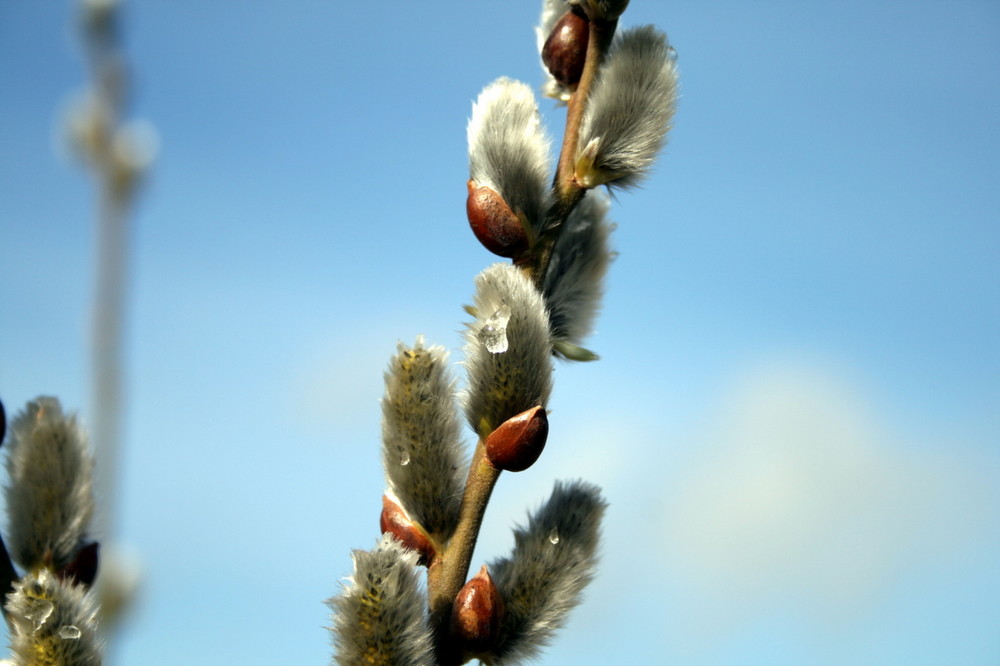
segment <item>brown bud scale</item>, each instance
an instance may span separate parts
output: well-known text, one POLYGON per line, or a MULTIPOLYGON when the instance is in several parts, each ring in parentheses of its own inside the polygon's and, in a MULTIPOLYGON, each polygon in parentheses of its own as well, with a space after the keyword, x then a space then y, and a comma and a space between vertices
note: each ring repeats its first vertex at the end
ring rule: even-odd
POLYGON ((57 573, 62 580, 74 581, 88 587, 92 586, 98 573, 99 551, 99 544, 94 541, 81 547, 70 562, 57 573))
POLYGON ((517 472, 527 469, 537 460, 545 446, 549 429, 547 415, 543 407, 536 406, 512 417, 499 426, 487 437, 485 445, 488 460, 496 469, 517 472))
POLYGON ((465 650, 473 653, 486 651, 496 643, 505 609, 503 600, 485 565, 483 565, 479 573, 467 582, 459 592, 452 607, 451 626, 452 635, 457 639, 465 650))
POLYGON ((528 249, 528 239, 523 225, 518 217, 499 193, 487 186, 480 186, 471 179, 468 183, 467 215, 472 230, 478 240, 490 251, 502 257, 513 258, 520 256, 528 249))
POLYGON ((584 67, 589 36, 589 21, 572 11, 567 11, 557 22, 542 48, 541 56, 544 64, 555 79, 564 86, 573 87, 580 81, 584 67))
POLYGON ((436 553, 436 549, 432 541, 425 531, 408 516, 403 508, 391 499, 388 495, 383 495, 383 508, 380 518, 380 529, 383 534, 389 533, 406 547, 417 552, 419 556, 418 563, 425 566, 429 564, 436 553))

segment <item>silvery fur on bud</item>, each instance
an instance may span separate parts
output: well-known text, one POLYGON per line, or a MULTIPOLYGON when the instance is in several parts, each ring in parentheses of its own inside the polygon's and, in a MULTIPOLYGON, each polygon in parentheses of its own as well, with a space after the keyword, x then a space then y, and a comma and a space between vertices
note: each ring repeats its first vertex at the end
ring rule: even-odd
POLYGON ((413 348, 400 344, 385 374, 386 391, 382 403, 383 462, 389 486, 410 515, 428 533, 441 540, 447 540, 457 523, 463 483, 464 455, 460 440, 461 425, 456 399, 455 383, 448 370, 448 353, 440 346, 424 347, 422 338, 418 338, 413 348))
POLYGON ((389 535, 384 535, 373 551, 353 551, 354 571, 341 594, 326 601, 333 611, 332 631, 336 650, 335 662, 344 666, 369 663, 427 665, 434 664, 430 631, 426 622, 426 600, 420 588, 416 553, 406 549, 389 535))
POLYGON ((521 270, 511 265, 497 263, 477 275, 474 307, 477 319, 466 330, 465 363, 468 374, 468 385, 463 397, 467 421, 483 437, 509 418, 537 405, 545 406, 552 388, 552 367, 548 317, 542 296, 521 270))
POLYGON ((553 339, 579 344, 591 331, 598 312, 604 288, 604 279, 612 256, 609 247, 609 236, 613 226, 605 220, 611 203, 606 193, 591 190, 572 211, 556 244, 543 284, 543 290, 548 308, 553 339))
POLYGON ((617 35, 594 84, 582 124, 576 162, 576 180, 582 187, 591 188, 606 184, 623 188, 636 185, 650 168, 663 142, 676 106, 677 73, 671 49, 664 34, 651 26, 645 26, 623 32, 617 35))
POLYGON ((502 625, 494 664, 515 664, 536 657, 558 629, 565 624, 570 610, 581 601, 582 591, 593 577, 597 561, 597 548, 600 536, 600 524, 606 505, 597 486, 581 481, 566 483, 556 482, 551 498, 531 516, 527 526, 514 530, 515 545, 510 557, 501 559, 489 565, 493 578, 504 597, 506 612, 502 625))
POLYGON ((548 139, 542 127, 534 94, 526 84, 502 76, 485 88, 475 102, 467 130, 469 151, 470 177, 479 186, 488 186, 500 194, 516 215, 523 215, 528 224, 538 230, 543 219, 551 171, 548 139))

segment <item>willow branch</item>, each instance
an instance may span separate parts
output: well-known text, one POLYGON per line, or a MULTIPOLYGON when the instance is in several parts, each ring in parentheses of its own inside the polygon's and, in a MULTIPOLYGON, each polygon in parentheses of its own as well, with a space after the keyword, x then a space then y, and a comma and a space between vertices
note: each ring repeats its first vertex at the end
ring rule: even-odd
POLYGON ((432 626, 435 633, 440 664, 460 663, 458 655, 453 653, 451 643, 447 639, 448 625, 454 599, 464 585, 489 499, 500 474, 490 463, 486 456, 485 440, 481 438, 473 455, 463 496, 458 524, 446 548, 431 564, 428 570, 428 592, 432 626))
POLYGON ((541 289, 556 242, 570 213, 587 191, 575 181, 575 165, 581 127, 589 95, 600 65, 611 44, 618 21, 590 21, 586 58, 580 80, 568 103, 565 132, 553 185, 555 195, 547 213, 542 232, 531 256, 532 260, 528 271, 537 288, 541 289))

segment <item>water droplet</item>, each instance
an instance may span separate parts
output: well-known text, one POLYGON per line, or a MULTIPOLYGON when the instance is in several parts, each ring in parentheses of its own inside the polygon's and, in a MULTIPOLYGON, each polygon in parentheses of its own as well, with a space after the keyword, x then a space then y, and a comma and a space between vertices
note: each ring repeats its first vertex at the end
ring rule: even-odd
POLYGON ((82 634, 81 630, 77 626, 71 625, 63 625, 58 631, 59 638, 70 640, 79 639, 82 634))
POLYGON ((511 310, 505 303, 487 319, 477 335, 478 338, 484 345, 489 352, 496 354, 505 352, 508 348, 508 341, 506 331, 507 324, 511 316, 511 310))
POLYGON ((673 46, 669 46, 667 50, 667 56, 668 60, 672 63, 676 63, 678 58, 678 54, 676 50, 673 46))
POLYGON ((43 599, 33 599, 25 615, 25 618, 31 620, 33 624, 33 630, 36 631, 44 624, 54 611, 54 604, 50 601, 43 599))
POLYGON ((560 537, 557 529, 553 528, 548 535, 548 541, 554 545, 559 543, 560 537))
POLYGON ((401 454, 400 464, 403 466, 407 466, 410 462, 411 459, 409 451, 405 450, 401 454))

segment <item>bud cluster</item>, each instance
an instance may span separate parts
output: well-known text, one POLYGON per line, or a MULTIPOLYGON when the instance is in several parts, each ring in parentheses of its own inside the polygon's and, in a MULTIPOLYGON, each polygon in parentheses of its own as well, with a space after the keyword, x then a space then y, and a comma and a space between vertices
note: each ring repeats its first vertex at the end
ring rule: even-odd
POLYGON ((592 327, 609 258, 607 200, 592 190, 602 185, 623 189, 634 186, 646 176, 663 144, 676 106, 677 88, 676 54, 663 33, 649 26, 617 32, 617 22, 628 3, 622 0, 545 1, 537 40, 546 77, 545 93, 569 104, 567 130, 555 173, 548 155, 550 141, 540 124, 536 99, 528 86, 502 77, 485 88, 474 105, 468 128, 470 176, 466 209, 470 227, 485 249, 512 260, 530 274, 550 314, 551 336, 556 355, 572 360, 591 360, 597 357, 579 344, 592 327))
POLYGON ((611 255, 608 195, 595 187, 631 187, 647 173, 669 127, 676 98, 676 67, 665 35, 648 26, 617 33, 617 23, 629 0, 545 0, 538 35, 539 54, 546 74, 545 93, 567 104, 566 131, 558 160, 553 160, 534 94, 528 85, 503 77, 485 87, 474 104, 467 130, 469 153, 466 211, 472 233, 488 251, 513 261, 489 266, 477 276, 464 345, 465 388, 456 392, 441 348, 401 347, 389 366, 383 403, 383 455, 387 484, 379 522, 383 537, 373 552, 355 554, 355 573, 343 594, 331 601, 338 663, 460 664, 474 658, 494 665, 533 659, 567 618, 594 573, 604 501, 597 487, 581 482, 556 484, 550 499, 514 535, 514 551, 467 579, 475 543, 492 490, 502 472, 524 472, 539 459, 549 439, 548 404, 552 389, 553 357, 585 362, 598 357, 580 345, 593 328, 611 255), (415 613, 414 568, 427 567, 427 614, 415 613), (467 464, 459 442, 460 409, 478 442, 467 464))
MULTIPOLYGON (((6 540, 0 553, 0 586, 10 590, 4 608, 11 630, 12 653, 16 663, 100 664, 103 646, 97 635, 96 607, 90 589, 97 575, 99 545, 89 537, 94 510, 93 487, 93 462, 85 432, 74 415, 65 415, 57 398, 38 397, 13 418, 5 446, 8 483, 4 490, 8 515, 6 540), (16 563, 26 574, 20 578, 12 564, 16 563)), ((0 442, 4 442, 6 420, 0 404, 0 442)))

